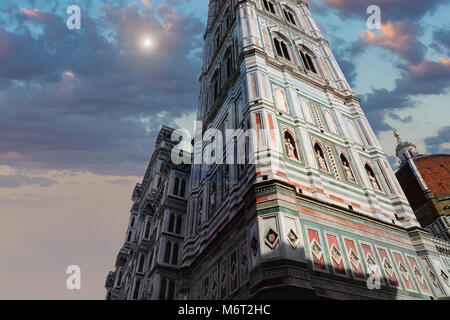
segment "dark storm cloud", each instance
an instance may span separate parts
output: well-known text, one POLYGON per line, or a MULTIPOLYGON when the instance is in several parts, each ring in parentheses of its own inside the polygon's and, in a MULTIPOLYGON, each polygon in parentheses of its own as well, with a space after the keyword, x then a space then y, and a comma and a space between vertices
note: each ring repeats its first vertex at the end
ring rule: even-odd
POLYGON ((448 27, 440 29, 434 30, 433 33, 433 42, 431 46, 433 48, 439 52, 440 53, 446 54, 450 57, 450 26, 448 26, 448 27))
POLYGON ((442 128, 441 128, 436 136, 429 137, 425 139, 425 143, 427 146, 427 152, 432 154, 437 153, 450 153, 450 149, 448 146, 444 146, 444 144, 446 144, 450 143, 450 126, 446 126, 442 128))
POLYGON ((387 114, 391 119, 407 122, 411 120, 409 117, 402 119, 394 112, 404 109, 417 106, 412 98, 419 96, 445 94, 450 86, 450 59, 442 59, 438 62, 426 60, 417 65, 406 65, 402 66, 403 74, 400 78, 396 80, 396 85, 393 90, 381 89, 373 89, 373 91, 363 97, 363 107, 373 127, 376 132, 394 129, 384 121, 387 114))
POLYGON ((197 81, 201 66, 201 57, 203 24, 195 17, 181 15, 165 3, 144 12, 133 5, 106 6, 101 9, 101 17, 94 19, 83 15, 82 30, 67 30, 63 19, 51 13, 36 10, 16 8, 12 17, 17 25, 16 30, 9 30, 0 27, 0 139, 0 156, 13 153, 17 155, 15 164, 29 167, 86 170, 108 174, 142 174, 141 166, 148 158, 155 134, 163 122, 169 122, 186 111, 195 110, 198 93, 197 81), (146 35, 152 38, 155 47, 144 51, 140 44, 146 35), (151 120, 147 128, 142 118, 151 120))

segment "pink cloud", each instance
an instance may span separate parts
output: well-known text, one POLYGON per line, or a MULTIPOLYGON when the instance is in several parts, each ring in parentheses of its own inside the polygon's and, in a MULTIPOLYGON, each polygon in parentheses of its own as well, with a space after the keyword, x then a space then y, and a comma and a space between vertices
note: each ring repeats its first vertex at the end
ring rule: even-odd
POLYGON ((403 22, 387 22, 386 24, 382 24, 380 32, 378 36, 371 30, 363 30, 363 38, 369 43, 381 47, 385 49, 393 52, 400 55, 407 53, 414 45, 416 40, 416 35, 415 29, 411 30, 411 24, 403 22))
POLYGON ((22 161, 26 159, 26 157, 25 156, 15 152, 8 152, 4 153, 0 153, 0 162, 11 163, 11 162, 22 161))

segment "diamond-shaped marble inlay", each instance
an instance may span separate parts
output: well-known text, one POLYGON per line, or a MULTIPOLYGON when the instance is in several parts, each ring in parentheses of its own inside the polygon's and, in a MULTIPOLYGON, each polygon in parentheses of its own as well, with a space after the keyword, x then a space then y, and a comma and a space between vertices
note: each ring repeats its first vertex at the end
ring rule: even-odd
POLYGON ((279 241, 279 233, 271 228, 268 229, 266 233, 264 239, 266 244, 269 248, 274 249, 277 245, 279 241))
POLYGON ((298 239, 299 239, 296 233, 291 229, 290 230, 288 234, 288 238, 290 243, 294 248, 298 247, 298 239))
POLYGON ((405 266, 400 262, 399 265, 399 269, 400 273, 404 278, 408 280, 409 276, 409 274, 405 266))
POLYGON ((371 255, 367 255, 367 263, 369 267, 373 269, 376 265, 376 263, 372 257, 371 255))
POLYGON ((353 266, 357 269, 358 269, 360 264, 360 260, 356 253, 352 250, 354 249, 350 249, 350 261, 353 266))
POLYGON ((418 268, 419 267, 415 266, 413 272, 414 270, 414 274, 419 282, 422 284, 424 283, 424 279, 422 274, 418 268))
POLYGON ((314 239, 313 239, 311 247, 313 254, 317 257, 315 258, 320 259, 322 254, 322 249, 319 243, 314 239))
POLYGON ((336 248, 337 247, 333 244, 331 248, 331 256, 334 261, 339 265, 340 264, 342 260, 342 256, 340 250, 336 248))
POLYGON ((394 271, 392 266, 385 258, 383 264, 384 269, 388 274, 391 278, 393 275, 394 271))
POLYGON ((429 272, 429 276, 435 286, 437 287, 436 277, 434 273, 430 270, 429 272))

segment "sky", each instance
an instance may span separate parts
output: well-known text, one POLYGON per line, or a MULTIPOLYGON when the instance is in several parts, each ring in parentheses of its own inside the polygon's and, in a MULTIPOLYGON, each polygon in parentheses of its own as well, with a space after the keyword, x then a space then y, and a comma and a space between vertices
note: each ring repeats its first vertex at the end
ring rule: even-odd
MULTIPOLYGON (((117 253, 123 243, 131 206, 131 194, 135 184, 141 181, 152 152, 156 135, 162 124, 186 128, 192 128, 199 93, 198 78, 200 74, 208 1, 204 0, 102 0, 1 0, 0 5, 0 219, 0 299, 104 299, 104 284, 108 271, 113 269, 117 253), (81 7, 81 30, 68 30, 66 8, 73 3, 81 7), (81 290, 68 290, 66 269, 70 264, 81 267, 81 290), (152 39, 151 48, 143 47, 144 39, 152 39)), ((450 22, 450 1, 443 0, 309 0, 309 8, 357 96, 361 98, 363 108, 392 164, 396 165, 394 129, 399 130, 403 137, 415 143, 421 153, 450 153, 450 22), (381 30, 367 30, 367 6, 377 4, 381 10, 381 30)))

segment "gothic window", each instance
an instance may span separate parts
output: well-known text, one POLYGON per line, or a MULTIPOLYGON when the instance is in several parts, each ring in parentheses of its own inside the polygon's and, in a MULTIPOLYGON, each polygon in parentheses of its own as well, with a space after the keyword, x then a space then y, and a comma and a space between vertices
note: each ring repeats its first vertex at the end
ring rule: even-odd
POLYGON ((273 13, 271 14, 276 14, 275 7, 273 2, 269 0, 263 0, 264 7, 266 11, 273 13))
POLYGON ((291 60, 290 57, 287 43, 285 41, 278 38, 274 38, 274 43, 277 55, 285 59, 290 61, 291 60))
POLYGON ((186 187, 186 180, 184 179, 181 180, 180 195, 181 197, 185 197, 186 187))
POLYGON ((168 230, 169 232, 173 232, 175 222, 175 218, 174 214, 171 214, 169 220, 168 230))
POLYGON ((377 178, 372 168, 367 164, 365 165, 365 169, 372 187, 373 189, 381 191, 381 188, 377 178))
POLYGON ((127 237, 127 242, 130 242, 132 237, 132 231, 129 231, 127 237))
POLYGON ((216 207, 216 185, 215 181, 212 181, 211 185, 210 194, 210 213, 211 215, 214 211, 216 207))
POLYGON ((175 243, 173 247, 172 261, 172 265, 173 264, 177 265, 178 263, 179 247, 178 243, 175 243))
POLYGON ((159 299, 160 300, 165 300, 166 298, 166 280, 165 278, 161 278, 160 286, 159 299))
POLYGON ((228 80, 232 73, 233 69, 233 61, 232 52, 232 48, 230 48, 226 51, 224 62, 225 60, 225 79, 227 79, 228 80))
POLYGON ((164 258, 164 262, 166 263, 170 263, 170 257, 172 249, 172 245, 170 241, 166 241, 165 253, 164 258))
POLYGON ((302 46, 302 47, 299 48, 299 50, 304 68, 308 71, 313 73, 316 74, 318 73, 314 63, 314 55, 311 51, 306 48, 302 46))
POLYGON ((351 181, 355 181, 355 177, 354 176, 351 168, 350 163, 343 153, 342 155, 341 153, 340 158, 347 180, 351 181))
POLYGON ((176 228, 175 232, 178 234, 181 234, 182 218, 181 216, 178 216, 176 220, 176 228))
POLYGON ((221 40, 221 30, 219 27, 217 31, 216 30, 215 39, 215 50, 218 50, 220 46, 221 40))
POLYGON ((203 201, 203 197, 204 196, 200 195, 198 206, 198 210, 197 223, 197 227, 199 227, 201 225, 202 219, 203 201))
POLYGON ((116 288, 120 288, 122 283, 123 273, 122 269, 121 271, 120 269, 118 276, 116 284, 116 288))
POLYGON ((314 149, 317 161, 318 161, 319 167, 321 170, 329 172, 327 163, 326 162, 324 154, 322 150, 322 149, 318 143, 316 143, 314 147, 314 149))
POLYGON ((133 299, 135 300, 139 299, 139 293, 140 289, 141 281, 140 279, 137 279, 135 283, 135 285, 133 295, 133 299))
POLYGON ((130 227, 134 227, 135 223, 135 216, 133 216, 131 220, 130 227))
POLYGON ((137 272, 142 273, 144 270, 145 256, 142 252, 139 256, 139 259, 137 272))
POLYGON ((299 160, 299 158, 297 150, 295 141, 291 134, 287 131, 285 131, 284 134, 284 140, 286 152, 287 156, 292 159, 299 160))
POLYGON ((168 282, 168 289, 167 298, 168 300, 172 300, 174 299, 175 287, 174 281, 173 279, 169 279, 168 282))
POLYGON ((151 223, 150 219, 147 218, 147 219, 144 231, 144 237, 145 239, 149 239, 150 235, 150 231, 151 223))
POLYGON ((212 104, 214 104, 217 100, 219 96, 220 88, 220 72, 218 71, 217 70, 213 77, 212 82, 212 104))
POLYGON ((154 253, 152 250, 150 257, 149 258, 148 267, 149 271, 151 269, 153 260, 154 253))
POLYGON ((173 190, 173 194, 177 196, 178 196, 179 186, 180 181, 178 180, 180 180, 177 176, 175 179, 173 190))
POLYGON ((283 12, 287 21, 294 25, 296 25, 296 20, 295 22, 294 14, 291 10, 287 8, 283 8, 283 12))

